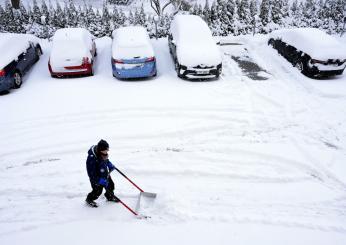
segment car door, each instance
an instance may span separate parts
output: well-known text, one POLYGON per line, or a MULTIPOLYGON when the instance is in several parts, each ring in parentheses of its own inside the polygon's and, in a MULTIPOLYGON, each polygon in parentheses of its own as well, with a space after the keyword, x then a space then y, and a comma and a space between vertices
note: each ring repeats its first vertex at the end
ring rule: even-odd
POLYGON ((30 68, 35 62, 37 60, 37 56, 35 47, 34 43, 30 42, 30 45, 26 52, 26 55, 25 53, 27 63, 26 64, 26 70, 30 68))
POLYGON ((21 75, 22 74, 24 73, 27 66, 26 53, 24 52, 20 54, 15 61, 16 61, 16 69, 20 71, 21 75))

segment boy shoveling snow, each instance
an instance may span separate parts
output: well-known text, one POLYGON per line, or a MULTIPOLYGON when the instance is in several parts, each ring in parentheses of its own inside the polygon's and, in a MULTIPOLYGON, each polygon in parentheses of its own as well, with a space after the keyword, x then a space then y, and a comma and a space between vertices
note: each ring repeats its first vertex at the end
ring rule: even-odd
POLYGON ((105 196, 108 201, 119 202, 119 200, 114 194, 114 183, 109 173, 115 169, 114 165, 109 161, 108 157, 109 145, 106 141, 101 139, 96 146, 93 146, 89 149, 86 164, 86 166, 92 189, 92 191, 88 194, 86 199, 86 203, 92 207, 99 207, 95 201, 102 193, 104 187, 105 190, 105 196))

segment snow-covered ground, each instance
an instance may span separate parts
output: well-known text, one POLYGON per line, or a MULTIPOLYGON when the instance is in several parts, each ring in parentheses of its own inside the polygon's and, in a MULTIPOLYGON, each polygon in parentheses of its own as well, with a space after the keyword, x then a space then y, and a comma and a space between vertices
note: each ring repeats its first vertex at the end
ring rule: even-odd
MULTIPOLYGON (((97 39, 98 54, 94 77, 67 79, 54 79, 50 77, 47 66, 51 43, 42 40, 44 54, 41 59, 25 78, 22 88, 0 97, 0 150, 0 244, 98 244, 102 243, 137 244, 331 244, 346 244, 346 75, 325 80, 307 79, 268 46, 264 36, 243 36, 224 39, 223 43, 242 44, 222 46, 224 68, 221 80, 206 82, 191 82, 177 79, 169 52, 166 39, 152 40, 157 57, 158 78, 138 81, 118 81, 111 76, 111 38, 97 39), (94 209, 85 206, 84 200, 90 188, 85 168, 87 150, 101 138, 106 139, 111 145, 110 160, 145 190, 158 193, 156 201, 143 203, 141 212, 152 217, 146 220, 137 219, 120 204, 107 203, 102 195, 98 201, 101 207, 94 209), (263 69, 259 74, 268 80, 252 80, 238 65, 235 58, 256 63, 263 69)), ((117 173, 113 173, 117 196, 134 208, 138 192, 117 173)))

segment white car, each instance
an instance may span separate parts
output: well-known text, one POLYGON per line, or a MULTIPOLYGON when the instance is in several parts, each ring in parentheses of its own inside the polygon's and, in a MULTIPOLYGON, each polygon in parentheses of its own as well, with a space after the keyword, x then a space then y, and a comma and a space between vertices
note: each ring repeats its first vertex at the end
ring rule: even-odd
POLYGON ((48 65, 50 73, 52 77, 77 76, 84 75, 93 75, 93 68, 94 60, 97 54, 96 46, 94 40, 94 36, 90 32, 83 28, 64 28, 56 31, 53 37, 53 44, 48 65))
POLYGON ((222 71, 222 59, 220 50, 212 36, 212 34, 208 26, 203 19, 195 15, 187 15, 177 14, 171 23, 168 40, 170 52, 173 59, 178 77, 192 79, 206 79, 219 77, 222 71))
POLYGON ((126 27, 122 27, 114 30, 112 35, 113 39, 112 46, 112 66, 113 76, 121 79, 134 78, 152 77, 156 76, 157 72, 156 67, 156 60, 153 48, 151 44, 149 36, 146 29, 140 26, 130 26, 126 27))
POLYGON ((310 77, 319 76, 341 75, 346 67, 346 50, 345 45, 340 42, 332 36, 316 28, 295 28, 291 29, 283 29, 274 31, 269 35, 268 44, 274 48, 294 66, 298 68, 303 74, 310 77))

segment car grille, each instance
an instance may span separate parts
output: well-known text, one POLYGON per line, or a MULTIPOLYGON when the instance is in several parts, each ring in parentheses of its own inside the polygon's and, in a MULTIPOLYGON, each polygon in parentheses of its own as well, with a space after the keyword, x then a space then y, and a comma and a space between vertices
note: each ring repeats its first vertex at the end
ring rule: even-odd
POLYGON ((216 68, 214 66, 210 66, 198 65, 199 66, 195 66, 192 68, 199 69, 211 69, 216 68))

